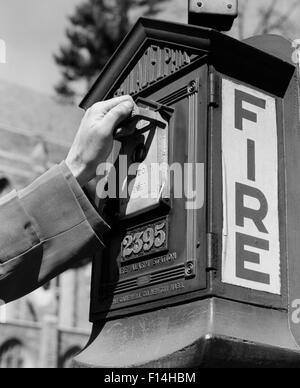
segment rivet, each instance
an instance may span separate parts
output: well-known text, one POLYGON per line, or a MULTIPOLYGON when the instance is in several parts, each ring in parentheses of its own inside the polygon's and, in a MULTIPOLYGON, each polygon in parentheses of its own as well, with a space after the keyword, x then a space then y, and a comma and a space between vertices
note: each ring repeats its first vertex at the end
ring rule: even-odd
POLYGON ((196 91, 197 87, 197 83, 196 81, 192 81, 192 83, 191 81, 188 87, 188 93, 194 93, 196 91))

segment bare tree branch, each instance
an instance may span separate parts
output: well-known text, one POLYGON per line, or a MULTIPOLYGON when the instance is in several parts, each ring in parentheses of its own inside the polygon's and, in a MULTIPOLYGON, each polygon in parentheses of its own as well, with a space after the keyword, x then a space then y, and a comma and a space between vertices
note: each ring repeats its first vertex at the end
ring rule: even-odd
POLYGON ((264 30, 268 24, 274 13, 274 11, 278 3, 278 0, 272 0, 270 3, 268 8, 267 9, 261 8, 260 11, 262 15, 262 19, 260 20, 258 25, 254 33, 254 35, 256 35, 260 33, 263 27, 264 30))
POLYGON ((269 31, 281 28, 289 19, 293 12, 300 6, 300 2, 299 0, 295 0, 291 6, 286 13, 280 16, 279 18, 269 25, 268 29, 269 31))

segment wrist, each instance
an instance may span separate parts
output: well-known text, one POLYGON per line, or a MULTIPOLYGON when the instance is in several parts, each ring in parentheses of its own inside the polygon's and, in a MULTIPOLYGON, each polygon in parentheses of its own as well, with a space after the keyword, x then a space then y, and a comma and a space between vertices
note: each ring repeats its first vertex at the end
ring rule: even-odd
POLYGON ((66 166, 67 166, 70 171, 81 187, 83 187, 87 184, 89 180, 86 177, 85 170, 82 166, 81 164, 75 162, 70 160, 67 158, 65 161, 66 166))

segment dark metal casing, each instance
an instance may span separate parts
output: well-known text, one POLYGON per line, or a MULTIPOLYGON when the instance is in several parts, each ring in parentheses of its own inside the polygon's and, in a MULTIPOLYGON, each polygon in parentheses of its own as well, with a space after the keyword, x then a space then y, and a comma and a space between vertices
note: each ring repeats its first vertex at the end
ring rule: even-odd
POLYGON ((238 15, 238 0, 189 0, 189 24, 205 27, 213 28, 219 31, 229 31, 238 15))
MULTIPOLYGON (((300 144, 296 69, 284 52, 289 53, 288 44, 280 38, 261 38, 242 43, 213 30, 145 19, 141 19, 129 34, 82 103, 85 109, 98 101, 118 95, 126 94, 155 102, 170 109, 167 121, 168 163, 197 163, 204 166, 203 185, 203 206, 195 211, 186 209, 186 199, 174 198, 174 181, 170 180, 171 194, 167 202, 160 202, 148 211, 128 217, 121 217, 119 200, 101 203, 101 209, 109 218, 114 228, 107 247, 94 262, 91 301, 91 320, 94 324, 91 343, 75 362, 76 366, 125 367, 277 366, 299 366, 300 354, 289 327, 288 296, 289 271, 297 266, 298 241, 289 237, 300 229, 295 217, 300 210, 294 195, 300 194, 299 184, 289 179, 295 166, 300 166, 300 158, 295 151, 300 144), (241 89, 246 87, 271 99, 276 106, 277 134, 276 138, 278 162, 274 167, 278 172, 278 227, 280 251, 278 255, 280 288, 273 292, 239 285, 224 280, 224 201, 224 171, 222 135, 224 115, 223 108, 224 96, 223 79, 241 89), (163 231, 165 238, 163 244, 150 252, 141 251, 124 258, 121 253, 123 238, 142 234, 149 229, 163 231)), ((136 139, 128 139, 125 148, 135 144, 136 139)), ((116 144, 115 154, 120 153, 120 145, 116 144)))

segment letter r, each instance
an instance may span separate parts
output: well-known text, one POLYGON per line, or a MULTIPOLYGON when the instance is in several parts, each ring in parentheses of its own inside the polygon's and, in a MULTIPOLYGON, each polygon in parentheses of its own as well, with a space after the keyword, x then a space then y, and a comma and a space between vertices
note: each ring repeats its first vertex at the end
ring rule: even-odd
POLYGON ((268 213, 268 203, 266 198, 263 193, 259 190, 255 188, 238 183, 236 183, 236 225, 244 228, 245 219, 249 219, 253 221, 258 230, 262 233, 268 234, 269 233, 264 223, 264 221, 268 213), (245 197, 255 198, 259 202, 260 206, 259 210, 249 208, 245 206, 244 201, 245 197))

